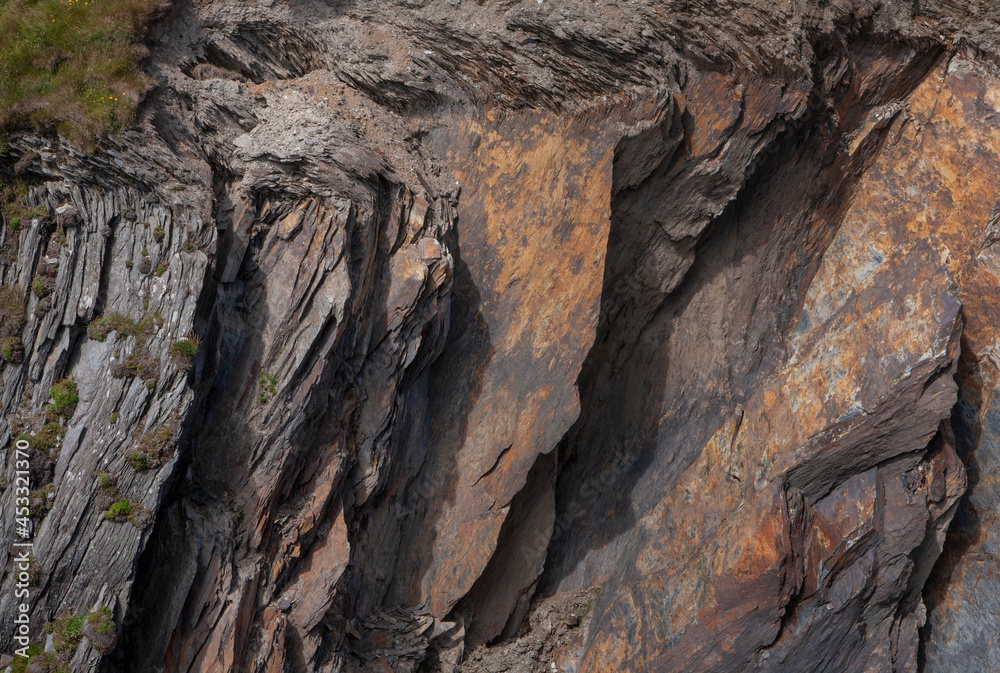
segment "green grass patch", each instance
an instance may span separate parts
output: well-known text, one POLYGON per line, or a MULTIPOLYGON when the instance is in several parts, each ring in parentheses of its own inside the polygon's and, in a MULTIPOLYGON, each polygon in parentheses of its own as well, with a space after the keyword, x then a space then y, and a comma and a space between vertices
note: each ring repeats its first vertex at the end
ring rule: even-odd
POLYGON ((74 614, 68 610, 64 610, 56 620, 44 624, 44 631, 53 635, 53 643, 57 652, 65 652, 75 650, 83 636, 83 627, 86 622, 87 616, 74 614))
POLYGON ((141 471, 149 469, 153 466, 151 462, 150 457, 145 454, 138 452, 132 452, 126 455, 125 461, 136 471, 141 471))
POLYGON ((63 415, 69 415, 69 410, 78 403, 79 397, 77 384, 70 378, 65 378, 53 384, 50 393, 56 413, 63 415))
POLYGON ((19 337, 26 321, 25 294, 17 285, 2 285, 0 289, 0 336, 5 338, 17 336, 19 337))
POLYGON ((277 394, 277 378, 274 376, 265 372, 261 374, 258 384, 260 389, 259 400, 262 404, 266 404, 269 400, 277 394))
POLYGON ((65 435, 66 429, 61 426, 58 421, 49 421, 40 429, 36 433, 33 437, 24 436, 23 438, 30 442, 34 449, 50 452, 57 446, 61 438, 65 435))
POLYGON ((170 454, 174 438, 174 429, 168 425, 164 425, 141 436, 138 441, 134 451, 126 455, 126 460, 132 468, 138 471, 149 469, 160 465, 170 454))
MULTIPOLYGON (((10 234, 15 235, 19 232, 21 225, 37 217, 45 217, 49 213, 44 206, 29 207, 25 202, 31 188, 36 185, 37 181, 27 178, 16 178, 14 179, 0 179, 0 211, 3 215, 10 234)), ((0 0, 1 7, 4 0, 0 0)), ((4 67, 0 63, 0 68, 4 67)))
POLYGON ((114 628, 114 624, 112 620, 112 613, 110 608, 106 606, 96 611, 89 614, 88 621, 94 628, 95 632, 101 635, 108 635, 112 633, 114 628))
POLYGON ((102 473, 97 473, 97 482, 102 491, 111 495, 117 495, 118 492, 117 487, 117 479, 109 473, 102 473))
POLYGON ((0 356, 5 361, 9 363, 19 363, 23 361, 24 349, 20 336, 13 336, 4 339, 0 345, 0 356))
POLYGON ((40 275, 36 275, 32 285, 32 291, 40 300, 50 295, 52 290, 49 283, 40 275))
POLYGON ((11 673, 27 673, 29 663, 36 659, 40 658, 44 652, 44 645, 40 643, 30 644, 27 650, 28 657, 15 656, 11 666, 11 673))
POLYGON ((173 342, 168 349, 168 354, 177 359, 193 359, 197 354, 199 346, 199 340, 196 338, 185 338, 173 342))
POLYGON ((0 0, 0 137, 16 129, 57 130, 66 138, 86 149, 91 149, 97 136, 120 130, 132 121, 139 98, 152 85, 140 68, 148 50, 138 43, 145 31, 146 24, 160 0, 0 0))
POLYGON ((105 606, 87 615, 87 622, 83 628, 84 634, 88 636, 95 648, 103 654, 109 653, 114 648, 116 633, 112 612, 109 607, 105 606))
POLYGON ((119 313, 112 313, 93 320, 88 327, 88 336, 95 341, 104 342, 109 334, 113 331, 120 337, 131 336, 141 340, 153 334, 155 326, 155 317, 147 316, 141 321, 135 321, 119 313))
POLYGON ((103 514, 105 519, 120 522, 127 520, 132 511, 132 507, 128 500, 122 498, 112 504, 103 514))
MULTIPOLYGON (((144 529, 149 527, 153 523, 154 518, 151 512, 147 510, 139 503, 121 498, 111 504, 109 508, 103 512, 104 519, 118 523, 123 523, 128 522, 138 529, 144 529)), ((100 635, 108 635, 99 630, 95 629, 96 633, 100 635)), ((110 623, 110 614, 107 621, 110 623)))
POLYGON ((51 509, 54 499, 48 496, 55 494, 55 485, 50 483, 35 491, 32 491, 29 495, 29 513, 32 518, 40 519, 44 518, 51 509))

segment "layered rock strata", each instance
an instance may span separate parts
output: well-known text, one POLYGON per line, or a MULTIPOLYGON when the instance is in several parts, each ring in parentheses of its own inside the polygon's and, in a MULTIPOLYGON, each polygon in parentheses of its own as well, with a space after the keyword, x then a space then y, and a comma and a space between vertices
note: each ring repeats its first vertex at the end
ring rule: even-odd
MULTIPOLYGON (((0 371, 8 479, 0 511, 14 512, 14 438, 32 443, 33 637, 44 643, 43 621, 111 609, 111 635, 89 628, 65 657, 80 671, 915 671, 993 670, 997 664, 995 576, 995 344, 1000 305, 996 116, 1000 109, 993 16, 986 5, 593 3, 515 2, 296 2, 179 2, 151 30, 149 72, 157 81, 134 126, 87 156, 48 136, 16 134, 1 159, 4 172, 34 177, 29 221, 2 230, 0 330, 21 340, 0 371), (77 401, 59 403, 71 384, 77 401)), ((0 645, 12 645, 16 575, 13 546, 4 544, 0 645)), ((0 539, 12 543, 20 534, 12 516, 0 518, 0 539)))

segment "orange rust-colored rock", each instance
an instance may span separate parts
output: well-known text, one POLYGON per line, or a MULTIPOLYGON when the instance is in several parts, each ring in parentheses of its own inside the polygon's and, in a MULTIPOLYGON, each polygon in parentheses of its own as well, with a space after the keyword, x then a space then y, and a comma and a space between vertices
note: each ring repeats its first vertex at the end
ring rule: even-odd
MULTIPOLYGON (((303 3, 219 0, 171 5, 150 24, 148 72, 155 81, 132 126, 83 155, 52 132, 0 129, 0 329, 25 355, 0 361, 0 436, 50 437, 54 418, 66 433, 50 452, 37 451, 29 472, 53 493, 48 513, 32 512, 40 583, 31 590, 32 638, 56 614, 110 608, 118 637, 113 652, 82 645, 65 664, 73 670, 256 673, 523 673, 950 672, 998 669, 1000 445, 1000 259, 999 22, 987 2, 676 2, 587 3, 577 0, 303 3), (127 453, 161 425, 172 432, 162 463, 139 471, 127 453), (122 496, 150 513, 123 525, 102 516, 105 471, 122 496), (52 416, 52 384, 68 376, 80 387, 77 407, 52 416), (156 378, 106 375, 137 354, 156 363, 156 378), (26 195, 2 185, 28 176, 26 195), (181 338, 197 353, 175 358, 181 338)), ((8 553, 0 594, 0 646, 12 645, 13 546, 8 553)), ((0 509, 13 512, 17 490, 0 484, 0 509)), ((18 534, 9 516, 0 520, 3 541, 18 534)))
MULTIPOLYGON (((652 521, 639 520, 645 539, 628 574, 604 588, 607 603, 597 615, 594 639, 583 662, 583 670, 729 670, 749 652, 763 649, 778 637, 790 599, 801 591, 803 568, 806 526, 822 526, 833 501, 846 495, 828 492, 838 482, 851 489, 851 472, 875 485, 870 470, 899 472, 895 458, 926 448, 955 402, 955 385, 948 377, 936 378, 957 365, 959 304, 948 292, 948 275, 925 253, 918 262, 888 268, 822 324, 816 325, 807 337, 810 346, 748 400, 735 435, 722 437, 686 472, 652 521), (882 293, 883 286, 900 281, 912 292, 897 300, 882 293), (906 271, 930 273, 923 285, 906 271), (637 638, 624 640, 617 635, 624 630, 636 631, 637 638)), ((924 522, 919 522, 920 536, 900 550, 886 550, 889 531, 879 530, 862 542, 877 555, 907 554, 923 540, 924 522)), ((849 527, 832 544, 846 554, 857 531, 849 527)), ((783 666, 778 657, 759 667, 783 666)), ((863 650, 851 654, 860 658, 868 656, 863 650)))
POLYGON ((507 512, 540 454, 550 453, 577 416, 579 406, 574 383, 596 331, 608 228, 612 150, 609 139, 589 132, 586 122, 532 113, 469 123, 461 120, 435 132, 441 137, 432 144, 463 186, 463 233, 456 250, 456 301, 463 302, 462 313, 453 317, 449 341, 431 373, 430 393, 436 401, 429 411, 428 460, 418 477, 431 485, 416 536, 428 542, 417 549, 425 562, 404 556, 396 571, 406 568, 418 579, 398 598, 413 606, 427 601, 432 614, 442 619, 470 589, 490 559, 507 512))
MULTIPOLYGON (((992 247, 999 191, 990 176, 1000 168, 1000 135, 992 118, 1000 107, 996 92, 1000 83, 994 75, 962 54, 943 59, 908 99, 908 115, 896 121, 896 142, 886 148, 865 175, 839 235, 830 248, 841 262, 819 272, 829 275, 828 287, 868 274, 886 253, 910 247, 917 241, 928 241, 949 271, 963 305, 963 357, 967 362, 962 379, 966 384, 956 409, 958 449, 965 460, 972 462, 971 487, 953 526, 954 549, 946 549, 930 595, 925 671, 985 670, 995 665, 999 653, 994 639, 981 637, 982 624, 991 619, 993 599, 996 573, 992 559, 998 532, 987 514, 996 507, 993 467, 998 461, 992 446, 996 431, 990 417, 999 374, 993 357, 1000 315, 997 265, 992 247)), ((953 502, 954 494, 944 495, 944 480, 933 497, 953 502)))
MULTIPOLYGON (((841 142, 818 143, 773 159, 729 213, 723 213, 683 286, 659 310, 618 372, 600 361, 582 378, 592 402, 564 445, 570 455, 542 589, 552 591, 603 583, 578 666, 584 670, 816 670, 828 664, 842 669, 903 670, 914 661, 925 608, 919 595, 966 482, 950 438, 963 317, 954 267, 937 243, 913 237, 888 250, 870 251, 862 234, 855 255, 844 257, 840 238, 852 236, 854 216, 874 227, 866 181, 886 154, 898 148, 905 118, 897 101, 910 95, 908 88, 884 88, 886 73, 932 72, 934 61, 915 62, 909 54, 870 56, 871 80, 842 80, 839 95, 878 103, 870 114, 843 121, 841 142), (593 472, 620 488, 594 483, 593 472)), ((831 91, 830 107, 842 104, 831 91)))

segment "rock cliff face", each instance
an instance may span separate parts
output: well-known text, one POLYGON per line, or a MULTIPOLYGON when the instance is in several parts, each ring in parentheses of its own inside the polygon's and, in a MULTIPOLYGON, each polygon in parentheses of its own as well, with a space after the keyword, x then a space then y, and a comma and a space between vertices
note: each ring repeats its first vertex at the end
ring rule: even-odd
POLYGON ((0 173, 34 178, 20 223, 0 233, 0 337, 5 338, 0 383, 5 466, 0 519, 0 647, 14 651, 18 540, 31 536, 31 636, 57 651, 28 665, 41 672, 61 657, 73 671, 375 672, 965 672, 1000 670, 1000 522, 1000 252, 1000 58, 996 7, 987 2, 683 2, 179 0, 150 28, 148 72, 156 81, 132 127, 84 155, 59 138, 16 133, 0 159, 0 173), (31 531, 15 524, 17 439, 30 444, 31 531))

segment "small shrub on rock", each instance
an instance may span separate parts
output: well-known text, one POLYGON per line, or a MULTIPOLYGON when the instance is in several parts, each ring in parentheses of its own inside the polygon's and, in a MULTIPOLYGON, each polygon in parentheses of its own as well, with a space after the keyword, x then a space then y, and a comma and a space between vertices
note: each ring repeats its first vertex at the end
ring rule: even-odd
POLYGON ((131 467, 137 471, 141 471, 149 469, 153 466, 149 456, 138 452, 132 452, 125 457, 126 461, 131 467))
POLYGON ((23 344, 19 336, 12 336, 4 339, 0 348, 0 356, 7 362, 16 364, 23 362, 24 350, 23 344))
POLYGON ((136 528, 142 530, 148 528, 153 522, 154 518, 151 512, 143 507, 139 503, 129 501, 124 498, 120 498, 112 503, 103 514, 105 519, 117 523, 129 522, 136 528))
POLYGON ((70 378, 65 378, 54 384, 50 391, 50 396, 53 402, 53 406, 56 412, 61 415, 67 417, 72 415, 72 410, 79 401, 79 397, 77 384, 70 378))
POLYGON ((56 447, 66 431, 58 421, 49 421, 38 430, 33 437, 24 437, 30 442, 33 449, 46 452, 50 452, 56 447))
POLYGON ((266 404, 270 398, 275 396, 277 393, 277 378, 269 373, 262 373, 258 383, 260 388, 259 400, 262 404, 266 404))
POLYGON ((26 321, 25 296, 23 291, 18 287, 13 285, 9 286, 0 286, 0 338, 19 337, 26 321))
POLYGON ((15 656, 10 666, 11 673, 28 673, 29 669, 28 667, 36 662, 41 662, 44 655, 44 646, 40 643, 33 643, 27 649, 27 657, 15 656))
POLYGON ((116 639, 116 632, 111 609, 106 606, 88 614, 87 620, 82 629, 83 634, 91 641, 96 649, 103 654, 107 654, 113 649, 116 639))
POLYGON ((50 483, 35 491, 32 491, 29 495, 29 513, 32 518, 41 519, 45 517, 51 509, 54 498, 55 490, 55 486, 50 483))
POLYGON ((140 341, 153 333, 154 321, 149 315, 141 321, 135 321, 119 313, 111 313, 94 320, 88 325, 88 334, 91 339, 103 342, 111 332, 116 332, 119 337, 131 336, 140 341))
POLYGON ((45 632, 53 635, 53 643, 57 652, 71 652, 75 650, 83 636, 83 626, 86 620, 86 615, 77 615, 68 609, 64 609, 56 620, 49 622, 44 625, 45 632))
POLYGON ((95 472, 97 479, 98 489, 95 495, 95 502, 98 508, 102 510, 108 509, 112 504, 120 499, 120 496, 117 485, 117 479, 109 473, 95 472))
POLYGON ((128 455, 126 459, 130 466, 139 471, 149 469, 160 465, 170 455, 174 438, 174 433, 171 427, 164 425, 153 431, 144 434, 137 443, 136 450, 128 455))
POLYGON ((32 285, 32 291, 39 299, 43 299, 49 296, 53 290, 54 282, 52 279, 44 277, 40 275, 36 275, 32 285))
POLYGON ((128 520, 129 516, 132 512, 132 507, 128 500, 123 498, 111 504, 109 508, 105 511, 103 515, 105 519, 118 523, 122 523, 128 520))
POLYGON ((168 354, 177 360, 184 362, 188 362, 194 358, 197 354, 199 346, 199 341, 197 337, 178 340, 172 343, 168 349, 168 354))
POLYGON ((117 493, 117 479, 109 473, 97 473, 97 481, 100 488, 107 493, 117 493))
POLYGON ((123 363, 114 366, 111 372, 113 377, 120 378, 137 377, 145 381, 155 381, 158 377, 158 363, 144 346, 139 345, 132 354, 128 355, 123 363))

